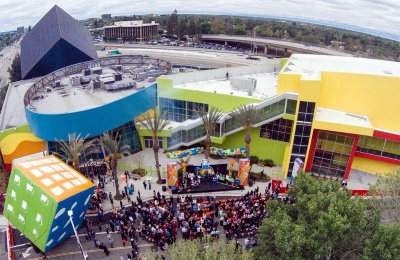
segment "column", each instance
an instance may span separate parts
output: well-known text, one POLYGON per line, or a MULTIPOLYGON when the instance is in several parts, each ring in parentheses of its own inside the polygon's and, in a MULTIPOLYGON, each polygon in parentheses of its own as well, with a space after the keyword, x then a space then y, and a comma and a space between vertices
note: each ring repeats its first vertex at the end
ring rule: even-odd
POLYGON ((359 140, 359 136, 358 135, 354 135, 353 140, 352 148, 351 153, 348 160, 345 171, 343 179, 346 180, 349 178, 350 173, 353 161, 354 161, 355 153, 356 153, 359 140))
POLYGON ((316 129, 314 129, 313 132, 311 141, 309 150, 308 155, 307 161, 305 169, 306 172, 310 172, 312 167, 313 160, 315 155, 315 151, 318 139, 318 135, 319 131, 316 129))

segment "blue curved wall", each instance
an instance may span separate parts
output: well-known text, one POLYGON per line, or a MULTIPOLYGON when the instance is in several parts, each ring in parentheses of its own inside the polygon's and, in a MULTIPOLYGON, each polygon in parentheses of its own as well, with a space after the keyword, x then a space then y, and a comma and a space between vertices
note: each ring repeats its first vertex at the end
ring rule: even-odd
POLYGON ((96 108, 76 112, 60 114, 42 114, 31 111, 25 107, 26 117, 31 129, 35 135, 46 141, 67 140, 69 133, 75 133, 90 137, 95 137, 120 126, 124 124, 148 110, 156 106, 157 90, 157 85, 154 84, 123 98, 96 108))

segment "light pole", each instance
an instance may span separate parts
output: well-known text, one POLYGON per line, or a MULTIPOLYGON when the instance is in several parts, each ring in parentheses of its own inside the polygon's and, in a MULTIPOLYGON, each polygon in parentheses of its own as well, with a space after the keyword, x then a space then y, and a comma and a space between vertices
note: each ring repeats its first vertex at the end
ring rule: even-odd
POLYGON ((72 226, 76 239, 82 254, 84 260, 86 260, 88 259, 88 255, 86 251, 83 248, 79 239, 79 237, 76 230, 73 220, 72 215, 73 217, 73 212, 72 210, 68 210, 67 214, 68 214, 70 222, 72 226))

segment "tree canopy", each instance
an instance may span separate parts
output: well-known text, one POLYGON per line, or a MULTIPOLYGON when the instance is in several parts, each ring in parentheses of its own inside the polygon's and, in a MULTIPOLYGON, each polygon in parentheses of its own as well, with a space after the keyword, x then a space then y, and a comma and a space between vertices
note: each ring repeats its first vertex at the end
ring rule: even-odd
POLYGON ((379 212, 370 207, 368 200, 357 198, 352 198, 350 192, 346 189, 341 187, 339 183, 332 181, 320 181, 303 173, 297 177, 296 186, 288 193, 295 198, 295 204, 287 204, 273 201, 268 205, 269 215, 260 228, 259 233, 259 242, 254 252, 257 259, 395 259, 399 257, 400 247, 400 230, 398 226, 383 226, 380 222, 379 212))
MULTIPOLYGON (((207 238, 205 241, 195 240, 179 240, 170 247, 168 249, 165 254, 162 254, 167 257, 164 259, 179 260, 248 260, 253 259, 252 253, 241 249, 235 250, 235 242, 226 242, 222 239, 215 241, 211 241, 207 238)), ((163 259, 160 254, 150 251, 146 251, 141 257, 141 259, 146 260, 163 259)))
POLYGON ((396 170, 396 171, 390 174, 383 176, 379 177, 376 184, 371 187, 370 192, 373 196, 371 200, 372 205, 377 209, 381 211, 381 215, 385 222, 400 222, 400 170, 396 170))
POLYGON ((18 53, 14 58, 13 62, 12 62, 11 66, 8 70, 9 74, 9 78, 11 82, 15 82, 21 80, 21 61, 20 56, 18 53))

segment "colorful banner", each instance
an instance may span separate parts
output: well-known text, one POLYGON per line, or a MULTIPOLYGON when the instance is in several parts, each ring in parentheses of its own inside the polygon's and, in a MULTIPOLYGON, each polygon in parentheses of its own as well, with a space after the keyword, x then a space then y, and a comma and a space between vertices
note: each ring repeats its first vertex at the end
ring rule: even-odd
POLYGON ((246 153, 246 149, 242 147, 225 149, 213 147, 211 147, 210 150, 210 154, 219 156, 223 157, 236 156, 244 156, 246 153))
POLYGON ((177 175, 178 166, 176 162, 171 162, 167 164, 167 186, 176 186, 178 179, 178 173, 177 175))
POLYGON ((292 170, 292 178, 296 178, 298 175, 299 171, 303 169, 304 164, 302 160, 300 158, 296 158, 294 162, 294 164, 292 170))
POLYGON ((244 186, 248 185, 248 178, 250 170, 250 160, 246 158, 247 159, 240 159, 239 162, 238 177, 240 180, 240 184, 244 186))
POLYGON ((181 151, 175 151, 169 152, 166 154, 169 159, 179 159, 184 158, 190 155, 196 155, 201 153, 202 152, 202 148, 200 147, 195 147, 193 148, 181 151))

